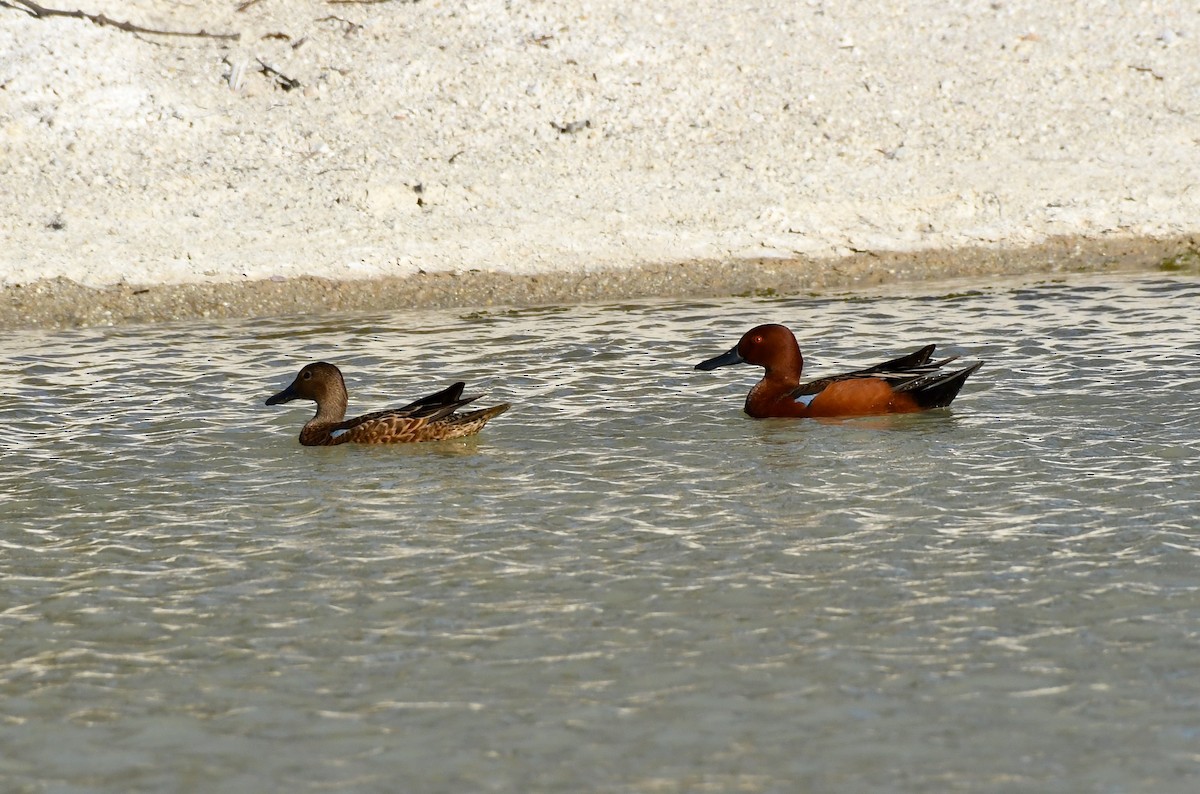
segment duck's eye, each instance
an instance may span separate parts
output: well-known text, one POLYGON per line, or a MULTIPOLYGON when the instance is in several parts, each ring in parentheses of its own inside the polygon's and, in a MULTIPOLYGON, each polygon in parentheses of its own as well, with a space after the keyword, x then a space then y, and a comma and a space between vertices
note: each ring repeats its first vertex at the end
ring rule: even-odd
POLYGON ((762 344, 764 338, 760 335, 756 335, 752 340, 754 344, 762 344))
POLYGON ((302 373, 302 375, 303 379, 307 380, 311 379, 312 375, 312 373, 308 371, 306 371, 302 373))

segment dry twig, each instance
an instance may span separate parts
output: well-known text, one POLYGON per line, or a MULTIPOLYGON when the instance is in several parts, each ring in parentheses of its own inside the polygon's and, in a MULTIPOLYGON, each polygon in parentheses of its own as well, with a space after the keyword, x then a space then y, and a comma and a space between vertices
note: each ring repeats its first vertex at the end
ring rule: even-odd
POLYGON ((22 10, 36 18, 63 17, 85 19, 99 26, 108 26, 124 31, 139 34, 207 38, 229 40, 237 40, 241 34, 211 33, 203 30, 197 31, 174 31, 148 28, 130 22, 111 19, 102 14, 92 14, 77 9, 69 10, 47 8, 31 0, 0 0, 0 6, 22 10))
POLYGON ((256 59, 261 67, 260 71, 275 80, 276 84, 284 91, 290 91, 301 86, 300 80, 289 77, 280 72, 260 59, 256 59))

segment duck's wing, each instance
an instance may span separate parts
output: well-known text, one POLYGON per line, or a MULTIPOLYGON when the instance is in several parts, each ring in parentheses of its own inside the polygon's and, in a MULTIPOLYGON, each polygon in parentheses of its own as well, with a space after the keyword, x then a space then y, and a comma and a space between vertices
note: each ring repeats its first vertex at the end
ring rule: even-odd
POLYGON ((406 424, 433 422, 453 414, 456 410, 477 400, 479 396, 462 397, 462 392, 465 386, 465 382, 456 382, 447 388, 397 408, 387 409, 366 414, 343 421, 334 427, 334 431, 344 431, 367 423, 396 425, 401 423, 406 424))
POLYGON ((938 361, 930 361, 936 345, 930 344, 912 353, 862 369, 842 374, 830 376, 800 384, 791 394, 794 398, 818 394, 834 382, 863 378, 875 378, 884 380, 898 390, 905 384, 938 375, 940 369, 948 363, 957 360, 957 355, 938 361))
POLYGON ((384 411, 362 417, 343 423, 342 427, 332 430, 330 435, 336 444, 348 441, 375 444, 447 440, 476 434, 493 417, 502 413, 510 407, 506 404, 460 413, 456 412, 457 408, 470 402, 475 398, 450 403, 417 415, 384 411))
POLYGON ((942 408, 949 405, 959 392, 969 376, 982 366, 983 362, 981 361, 959 370, 922 375, 894 386, 896 393, 909 393, 922 409, 942 408))
POLYGON ((438 392, 419 399, 399 408, 391 410, 398 412, 414 411, 423 408, 446 405, 450 403, 462 400, 462 393, 465 387, 465 382, 459 381, 438 392))

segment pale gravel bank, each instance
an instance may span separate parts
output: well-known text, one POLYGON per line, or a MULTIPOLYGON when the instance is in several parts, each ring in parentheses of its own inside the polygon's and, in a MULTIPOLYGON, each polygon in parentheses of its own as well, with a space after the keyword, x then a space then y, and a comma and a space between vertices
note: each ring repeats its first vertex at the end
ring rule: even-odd
POLYGON ((54 4, 154 28, 238 34, 237 40, 139 35, 79 19, 42 18, 0 5, 0 327, 71 325, 364 308, 512 305, 635 297, 808 291, 908 279, 1123 268, 1193 261, 1200 229, 1200 12, 1194 3, 895 2, 588 0, 333 3, 322 0, 180 3, 167 0, 59 0, 54 4))
POLYGON ((970 283, 974 288, 983 276, 991 284, 1032 276, 1052 278, 1070 274, 1162 272, 1200 275, 1200 239, 1098 241, 1059 239, 1024 250, 988 249, 909 253, 861 253, 834 260, 767 260, 707 261, 583 271, 558 271, 529 275, 475 271, 344 281, 307 277, 251 281, 162 285, 116 285, 96 290, 62 278, 0 290, 0 329, 88 327, 185 319, 223 319, 293 315, 316 316, 325 312, 545 306, 646 298, 702 299, 735 296, 774 296, 868 290, 895 285, 970 283))

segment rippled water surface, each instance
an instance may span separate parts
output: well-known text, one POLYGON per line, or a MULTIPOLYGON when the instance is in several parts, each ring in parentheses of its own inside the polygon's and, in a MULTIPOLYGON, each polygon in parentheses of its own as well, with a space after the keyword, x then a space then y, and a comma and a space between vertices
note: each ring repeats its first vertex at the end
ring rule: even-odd
POLYGON ((0 481, 0 790, 37 792, 296 791, 465 792, 890 791, 1195 792, 1200 780, 1200 279, 1183 277, 1117 277, 965 288, 948 294, 672 302, 488 313, 399 313, 0 336, 4 372, 0 481), (875 362, 934 341, 946 352, 985 361, 949 412, 841 422, 750 420, 739 409, 757 369, 692 370, 763 320, 794 327, 813 375, 875 362), (404 402, 460 378, 515 407, 473 440, 395 447, 300 448, 295 437, 312 404, 262 405, 307 360, 334 360, 346 371, 353 413, 404 402))

